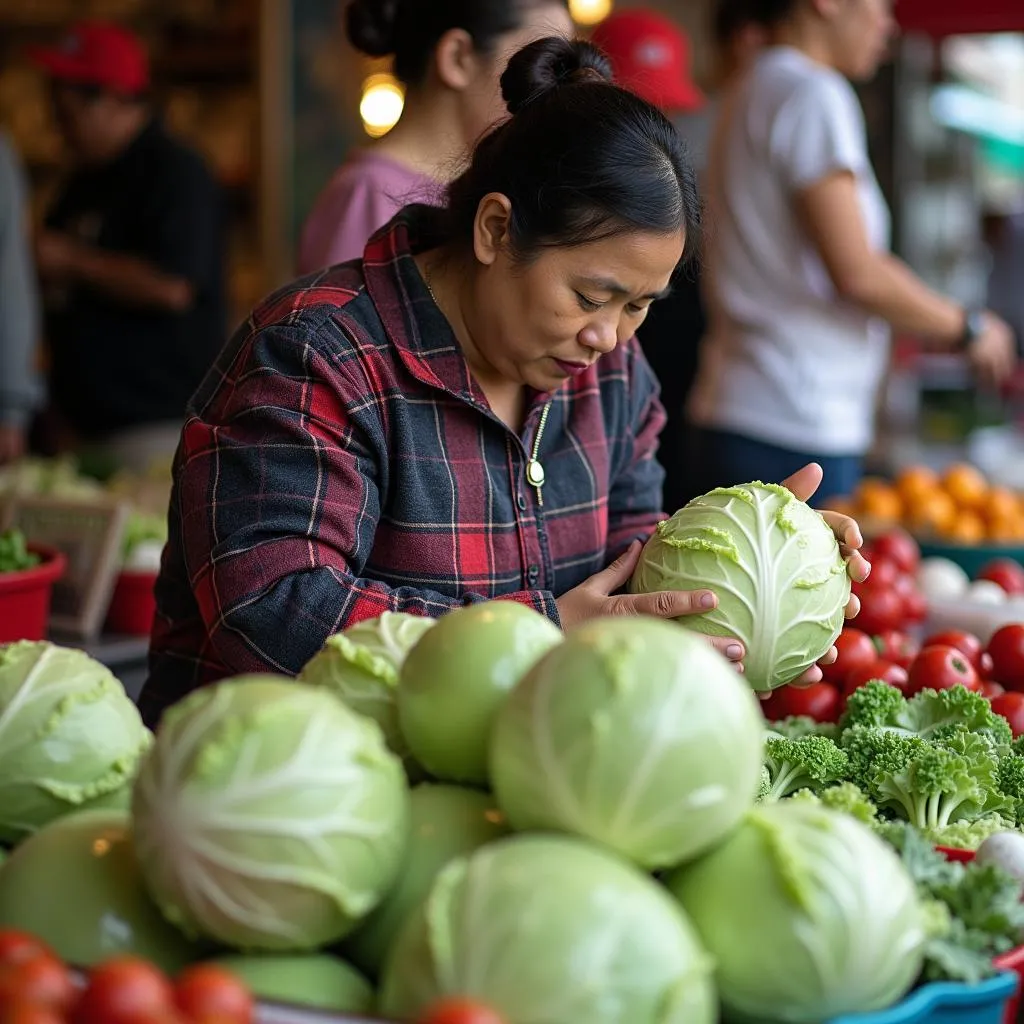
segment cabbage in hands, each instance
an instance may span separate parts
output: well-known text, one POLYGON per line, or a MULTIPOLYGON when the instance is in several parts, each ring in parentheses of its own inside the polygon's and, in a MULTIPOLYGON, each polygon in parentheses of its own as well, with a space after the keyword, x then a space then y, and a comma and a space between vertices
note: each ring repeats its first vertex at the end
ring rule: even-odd
POLYGON ((492 738, 491 776, 498 803, 515 829, 557 830, 581 835, 604 845, 648 869, 676 866, 724 838, 752 804, 759 785, 763 758, 764 720, 753 695, 734 668, 703 639, 668 622, 647 618, 595 620, 574 630, 519 683, 499 713, 492 738))
POLYGON ((375 720, 382 729, 388 748, 406 760, 410 756, 399 727, 396 703, 396 691, 401 667, 408 653, 435 623, 434 619, 403 613, 384 612, 380 617, 363 621, 338 634, 329 637, 323 648, 303 669, 298 677, 301 682, 325 686, 335 692, 351 709, 375 720))
POLYGON ((563 1021, 590 1024, 713 1024, 718 1018, 711 963, 678 905, 656 882, 610 853, 568 837, 530 835, 502 839, 450 864, 440 873, 428 896, 401 931, 385 968, 378 1012, 392 1019, 412 1020, 445 997, 465 997, 492 1006, 506 1024, 532 1024, 563 1021))
POLYGON ((24 641, 0 647, 0 843, 15 843, 65 813, 88 808, 127 808, 131 786, 140 758, 152 740, 137 710, 120 683, 106 667, 79 650, 62 648, 46 642, 24 641))
POLYGON ((132 804, 137 852, 150 892, 167 917, 189 934, 204 936, 240 949, 278 951, 311 949, 338 940, 378 904, 394 880, 407 840, 408 792, 400 761, 386 748, 378 725, 348 708, 330 692, 274 676, 250 676, 199 689, 165 712, 152 750, 140 769, 132 804))
POLYGON ((757 808, 727 840, 700 860, 677 870, 665 882, 679 899, 716 964, 716 980, 728 1019, 779 1022, 783 1024, 817 1024, 835 1017, 881 1009, 898 1002, 920 974, 926 937, 924 918, 914 884, 894 850, 849 814, 798 801, 790 800, 757 808))
POLYGON ((747 682, 757 691, 767 691, 793 681, 829 651, 842 628, 851 585, 837 541, 823 517, 782 486, 756 482, 735 487, 716 489, 694 500, 659 525, 644 548, 630 585, 632 593, 710 588, 719 598, 715 610, 678 619, 682 626, 709 635, 737 637, 746 647, 744 665, 747 682))

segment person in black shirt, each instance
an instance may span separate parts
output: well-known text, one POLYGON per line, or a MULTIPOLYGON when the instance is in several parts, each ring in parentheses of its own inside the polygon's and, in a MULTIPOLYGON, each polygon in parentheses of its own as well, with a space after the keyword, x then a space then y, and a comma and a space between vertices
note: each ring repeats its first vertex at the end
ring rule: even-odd
POLYGON ((48 214, 36 245, 37 264, 43 285, 52 423, 57 425, 58 447, 105 448, 115 460, 134 469, 173 453, 187 402, 223 344, 227 327, 224 295, 222 211, 219 190, 201 158, 167 133, 145 98, 149 85, 148 63, 141 43, 132 33, 112 24, 94 22, 78 25, 56 49, 34 51, 33 58, 49 74, 56 116, 74 163, 69 179, 48 214))

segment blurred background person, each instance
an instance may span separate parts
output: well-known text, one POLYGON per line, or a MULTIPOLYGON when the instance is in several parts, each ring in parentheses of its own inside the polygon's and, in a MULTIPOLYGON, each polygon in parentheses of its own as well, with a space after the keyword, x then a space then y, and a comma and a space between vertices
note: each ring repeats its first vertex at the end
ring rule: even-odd
MULTIPOLYGON (((614 13, 596 27, 591 38, 610 58, 616 82, 666 112, 683 139, 699 180, 705 175, 709 137, 718 103, 717 93, 727 88, 750 64, 764 33, 746 14, 745 0, 722 0, 713 15, 715 96, 707 97, 692 80, 690 39, 673 21, 650 9, 629 9, 614 13)), ((696 374, 699 344, 706 328, 698 257, 677 273, 670 295, 651 306, 638 335, 644 352, 661 385, 661 397, 667 416, 657 456, 665 472, 664 507, 670 514, 700 493, 686 436, 684 409, 696 374)))
POLYGON ((575 33, 565 0, 352 0, 345 10, 347 36, 355 47, 370 57, 393 57, 395 74, 406 88, 405 105, 397 125, 382 139, 352 153, 319 196, 303 228, 299 248, 299 273, 309 273, 336 263, 362 257, 366 241, 408 202, 440 202, 445 183, 460 172, 477 139, 505 115, 498 81, 510 55, 537 38, 575 33))
POLYGON ((767 46, 757 56, 749 73, 726 95, 711 144, 706 193, 710 216, 707 250, 708 331, 702 345, 698 375, 689 404, 701 490, 739 480, 778 480, 810 460, 824 466, 823 498, 853 492, 872 438, 875 403, 889 354, 889 326, 948 351, 964 351, 985 383, 998 385, 1014 370, 1015 352, 1008 325, 990 312, 966 309, 926 287, 889 249, 890 215, 869 161, 863 114, 850 81, 871 78, 885 56, 894 27, 890 0, 750 0, 747 13, 767 30, 767 46))
POLYGON ((147 54, 137 36, 111 23, 91 22, 78 25, 55 48, 33 50, 32 58, 49 76, 55 113, 71 162, 68 179, 47 214, 36 244, 36 259, 44 290, 45 337, 48 347, 50 407, 43 439, 46 448, 86 450, 117 465, 139 469, 174 453, 187 402, 223 344, 226 335, 221 198, 218 187, 201 158, 168 134, 148 101, 149 75, 147 54))
POLYGON ((35 275, 31 260, 28 215, 28 196, 23 170, 6 134, 0 132, 0 466, 12 461, 24 454, 30 418, 41 401, 40 381, 36 369, 36 350, 39 324, 35 275))

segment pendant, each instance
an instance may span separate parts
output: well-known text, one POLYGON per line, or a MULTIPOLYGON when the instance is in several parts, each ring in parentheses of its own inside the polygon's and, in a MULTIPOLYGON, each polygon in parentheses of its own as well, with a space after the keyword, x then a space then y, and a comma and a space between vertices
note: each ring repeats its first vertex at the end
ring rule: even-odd
POLYGON ((530 459, 526 466, 526 478, 529 484, 535 488, 539 488, 543 486, 546 478, 544 469, 541 463, 535 459, 530 459))

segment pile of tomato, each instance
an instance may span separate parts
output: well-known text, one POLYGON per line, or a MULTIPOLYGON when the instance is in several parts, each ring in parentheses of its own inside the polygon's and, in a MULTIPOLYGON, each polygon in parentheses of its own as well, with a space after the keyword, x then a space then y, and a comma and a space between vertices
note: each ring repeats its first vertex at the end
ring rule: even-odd
MULTIPOLYGON (((770 721, 801 714, 822 722, 837 721, 851 692, 871 680, 883 680, 910 696, 925 688, 940 689, 961 685, 990 697, 994 710, 1007 718, 1015 735, 1024 734, 1024 623, 1008 624, 993 634, 987 645, 968 631, 949 630, 931 635, 919 643, 910 632, 926 618, 927 605, 914 580, 921 556, 916 542, 903 531, 894 530, 865 545, 865 555, 873 567, 868 580, 853 587, 862 605, 859 614, 837 639, 838 659, 823 669, 823 681, 805 688, 786 686, 774 692, 763 707, 770 721)), ((1024 569, 1017 565, 995 565, 988 577, 1010 592, 1017 592, 1024 578, 1024 569), (997 571, 1006 578, 994 578, 997 571)))
POLYGON ((246 986, 225 969, 201 963, 186 969, 173 981, 148 961, 132 957, 116 957, 93 968, 82 983, 53 952, 32 936, 16 931, 0 931, 0 1024, 253 1024, 254 1002, 246 986))

